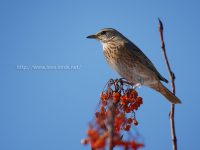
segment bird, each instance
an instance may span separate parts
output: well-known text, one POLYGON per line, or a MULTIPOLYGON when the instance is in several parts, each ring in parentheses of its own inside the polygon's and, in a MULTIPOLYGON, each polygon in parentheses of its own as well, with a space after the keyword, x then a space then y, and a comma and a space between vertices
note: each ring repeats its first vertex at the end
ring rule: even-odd
POLYGON ((118 73, 121 77, 134 84, 138 84, 140 85, 149 87, 162 94, 167 100, 173 104, 177 104, 181 103, 180 99, 177 97, 169 90, 162 84, 162 81, 168 83, 168 80, 163 77, 157 70, 154 65, 150 60, 135 44, 125 37, 125 36, 115 29, 111 28, 104 28, 94 34, 88 36, 86 37, 90 39, 94 39, 99 40, 103 47, 103 53, 105 57, 107 62, 111 67, 112 69, 118 73))

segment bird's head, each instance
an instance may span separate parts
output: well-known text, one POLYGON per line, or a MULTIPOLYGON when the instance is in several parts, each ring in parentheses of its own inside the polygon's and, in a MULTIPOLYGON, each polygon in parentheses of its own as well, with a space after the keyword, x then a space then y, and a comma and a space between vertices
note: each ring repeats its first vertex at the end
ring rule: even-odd
POLYGON ((121 33, 116 30, 112 28, 105 28, 101 30, 95 34, 87 36, 87 38, 95 39, 101 41, 99 42, 106 43, 112 41, 112 42, 120 40, 126 40, 126 39, 121 33))

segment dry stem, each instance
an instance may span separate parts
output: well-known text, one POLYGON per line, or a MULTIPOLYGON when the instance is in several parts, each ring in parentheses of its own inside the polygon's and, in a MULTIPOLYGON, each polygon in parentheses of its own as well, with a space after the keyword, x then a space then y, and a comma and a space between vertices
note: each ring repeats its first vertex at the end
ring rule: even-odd
MULTIPOLYGON (((161 42, 162 51, 164 56, 165 61, 169 75, 171 82, 171 86, 173 94, 175 95, 175 84, 174 79, 175 81, 175 76, 171 69, 170 65, 169 64, 168 58, 166 52, 164 40, 163 35, 163 25, 160 19, 159 20, 159 30, 161 42)), ((177 150, 177 140, 175 130, 175 124, 174 117, 175 105, 173 104, 171 104, 170 117, 169 115, 170 119, 170 123, 171 133, 172 142, 173 150, 177 150)))

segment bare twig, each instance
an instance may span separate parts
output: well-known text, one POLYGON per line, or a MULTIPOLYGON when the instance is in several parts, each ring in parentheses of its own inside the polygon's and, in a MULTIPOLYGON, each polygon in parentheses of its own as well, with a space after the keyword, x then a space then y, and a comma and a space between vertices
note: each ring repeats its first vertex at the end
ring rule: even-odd
MULTIPOLYGON (((161 42, 161 45, 165 61, 169 75, 171 82, 171 86, 173 94, 175 95, 175 82, 174 84, 175 77, 174 73, 173 73, 169 64, 168 58, 166 52, 164 40, 163 35, 163 25, 160 19, 158 19, 159 21, 159 30, 161 42)), ((171 104, 170 118, 170 122, 171 134, 172 142, 173 150, 177 150, 177 140, 175 130, 175 124, 174 117, 175 105, 173 104, 171 104)))

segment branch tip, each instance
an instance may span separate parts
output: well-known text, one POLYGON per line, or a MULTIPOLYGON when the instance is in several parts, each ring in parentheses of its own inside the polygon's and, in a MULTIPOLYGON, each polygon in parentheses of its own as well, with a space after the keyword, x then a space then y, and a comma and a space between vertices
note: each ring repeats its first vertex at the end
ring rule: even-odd
POLYGON ((163 30, 163 24, 161 20, 159 19, 161 18, 158 18, 159 24, 159 29, 162 30, 163 30))

